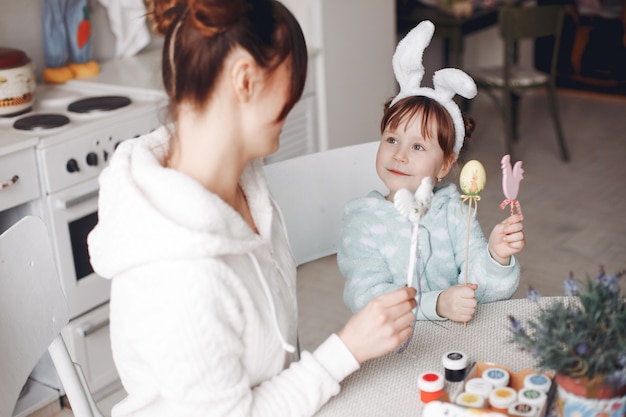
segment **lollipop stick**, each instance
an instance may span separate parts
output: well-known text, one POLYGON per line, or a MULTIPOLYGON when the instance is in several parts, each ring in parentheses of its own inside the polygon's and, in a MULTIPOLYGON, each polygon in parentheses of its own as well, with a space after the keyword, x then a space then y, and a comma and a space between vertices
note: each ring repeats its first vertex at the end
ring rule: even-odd
POLYGON ((472 205, 473 199, 471 198, 469 199, 468 210, 467 227, 466 242, 466 246, 465 269, 465 285, 469 284, 468 283, 469 263, 469 245, 470 231, 471 215, 472 205))
MULTIPOLYGON (((472 198, 469 199, 468 210, 467 230, 466 237, 466 246, 465 269, 465 285, 468 286, 469 264, 469 247, 470 229, 472 209, 472 201, 475 204, 477 209, 477 202, 472 198)), ((464 328, 467 327, 467 322, 464 322, 464 328)))
POLYGON ((417 251, 418 234, 419 226, 416 224, 412 224, 412 231, 410 247, 410 255, 409 266, 407 272, 407 286, 410 287, 412 286, 415 268, 415 263, 417 251))

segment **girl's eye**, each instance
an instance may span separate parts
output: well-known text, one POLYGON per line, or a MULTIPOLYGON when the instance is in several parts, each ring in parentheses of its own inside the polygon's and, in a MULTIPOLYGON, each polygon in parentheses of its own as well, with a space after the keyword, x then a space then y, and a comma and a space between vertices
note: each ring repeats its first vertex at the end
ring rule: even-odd
POLYGON ((418 144, 415 144, 412 146, 412 150, 416 150, 418 151, 425 150, 425 149, 422 145, 418 144))
POLYGON ((396 139, 393 137, 388 137, 386 141, 388 142, 386 143, 393 144, 397 144, 397 139, 396 139))

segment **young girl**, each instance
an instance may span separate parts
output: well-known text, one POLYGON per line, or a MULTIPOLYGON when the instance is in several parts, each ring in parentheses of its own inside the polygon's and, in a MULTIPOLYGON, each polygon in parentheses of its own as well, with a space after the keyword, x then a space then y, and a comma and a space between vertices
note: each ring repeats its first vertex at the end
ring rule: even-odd
POLYGON ((396 349, 412 332, 416 290, 404 288, 378 298, 352 317, 343 329, 329 337, 315 352, 297 352, 296 270, 282 221, 267 188, 260 159, 277 149, 280 130, 288 113, 302 93, 306 75, 307 53, 300 26, 287 9, 277 0, 163 0, 150 4, 157 31, 165 35, 162 60, 163 84, 169 96, 173 122, 149 134, 120 144, 100 180, 99 222, 88 238, 92 265, 98 274, 112 280, 110 308, 111 342, 115 363, 128 396, 113 408, 112 416, 311 416, 340 389, 340 382, 367 360, 396 349))
POLYGON ((394 71, 401 87, 400 94, 386 105, 381 124, 382 135, 376 159, 376 172, 390 192, 385 196, 375 190, 367 196, 348 203, 343 213, 343 228, 338 253, 338 265, 345 278, 344 302, 356 313, 373 298, 406 285, 410 252, 411 222, 394 207, 394 197, 397 191, 404 188, 414 193, 425 176, 436 182, 430 208, 421 220, 419 236, 419 265, 422 294, 419 298, 418 319, 470 321, 478 304, 510 298, 517 288, 519 281, 519 267, 513 255, 523 249, 525 242, 520 215, 513 215, 494 227, 487 242, 476 219, 471 219, 469 245, 469 285, 465 286, 465 271, 468 210, 454 184, 442 183, 457 159, 464 140, 473 132, 473 120, 462 116, 449 91, 456 87, 471 98, 475 93, 475 86, 470 77, 458 70, 440 70, 434 77, 435 89, 420 87, 422 69, 409 54, 420 54, 428 44, 434 28, 430 22, 422 22, 399 45, 394 57, 394 71), (418 78, 403 77, 411 72, 411 64, 421 73, 418 78), (470 86, 466 91, 458 85, 470 86))

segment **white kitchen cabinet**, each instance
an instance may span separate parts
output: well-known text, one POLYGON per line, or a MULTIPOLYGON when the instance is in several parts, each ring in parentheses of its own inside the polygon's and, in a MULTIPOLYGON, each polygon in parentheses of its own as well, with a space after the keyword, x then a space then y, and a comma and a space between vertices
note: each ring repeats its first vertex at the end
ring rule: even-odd
POLYGON ((391 59, 396 46, 395 0, 283 0, 301 23, 309 50, 315 52, 309 56, 315 69, 311 74, 315 77, 315 91, 317 110, 316 120, 319 150, 345 146, 379 139, 379 126, 384 103, 395 94, 397 89, 392 68, 391 59))

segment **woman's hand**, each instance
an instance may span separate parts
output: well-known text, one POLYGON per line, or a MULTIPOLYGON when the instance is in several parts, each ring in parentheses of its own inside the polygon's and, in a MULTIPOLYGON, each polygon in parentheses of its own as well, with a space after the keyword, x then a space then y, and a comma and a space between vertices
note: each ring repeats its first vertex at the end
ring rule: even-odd
POLYGON ((475 296, 475 292, 478 287, 478 284, 469 284, 465 285, 455 285, 443 291, 439 296, 437 302, 437 314, 442 317, 458 322, 467 322, 471 320, 477 308, 477 301, 475 296))
POLYGON ((350 318, 343 329, 337 333, 344 343, 360 364, 368 360, 382 355, 392 351, 398 347, 409 338, 413 330, 412 325, 415 320, 414 310, 416 306, 416 289, 409 287, 404 288, 382 295, 372 300, 362 309, 350 318))
POLYGON ((510 257, 523 249, 525 245, 525 236, 523 230, 522 216, 516 214, 509 217, 502 222, 496 225, 492 231, 489 238, 489 251, 491 255, 496 261, 502 265, 508 265, 510 262, 510 257))

